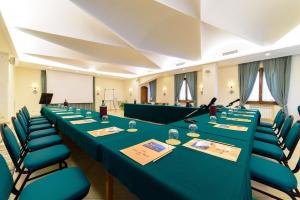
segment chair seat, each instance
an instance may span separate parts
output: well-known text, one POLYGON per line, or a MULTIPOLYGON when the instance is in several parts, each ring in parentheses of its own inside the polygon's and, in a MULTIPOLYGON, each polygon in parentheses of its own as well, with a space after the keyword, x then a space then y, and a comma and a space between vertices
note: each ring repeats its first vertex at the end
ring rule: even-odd
POLYGON ((270 161, 257 156, 253 156, 251 157, 250 166, 251 178, 253 179, 271 186, 274 186, 281 189, 285 191, 289 191, 296 188, 297 186, 297 180, 291 170, 281 164, 270 161))
POLYGON ((69 150, 65 145, 59 144, 32 152, 28 154, 27 155, 24 160, 24 166, 30 171, 36 170, 45 167, 58 163, 58 162, 66 160, 70 155, 70 151, 69 150))
POLYGON ((47 128, 49 129, 45 129, 36 131, 30 133, 29 136, 30 140, 38 138, 47 136, 52 135, 56 135, 57 133, 55 129, 56 128, 47 128))
POLYGON ((46 120, 38 120, 32 121, 30 122, 30 126, 35 125, 46 124, 50 124, 48 120, 44 119, 46 120))
POLYGON ((31 120, 40 119, 47 119, 43 116, 33 116, 35 117, 31 117, 30 116, 31 120))
POLYGON ((262 155, 279 161, 279 160, 283 160, 285 157, 283 150, 278 146, 273 144, 270 144, 268 143, 255 140, 254 140, 253 144, 253 148, 252 152, 256 154, 262 155))
POLYGON ((29 131, 31 132, 44 129, 50 128, 53 126, 49 123, 47 124, 33 125, 29 127, 29 131))
POLYGON ((259 126, 270 128, 274 127, 273 126, 273 124, 272 123, 264 122, 260 122, 259 126))
POLYGON ((279 141, 279 139, 274 135, 264 133, 258 132, 257 131, 254 135, 254 139, 257 140, 264 142, 266 142, 272 144, 278 145, 279 141))
POLYGON ((76 167, 72 167, 55 172, 48 175, 40 179, 33 182, 24 188, 19 197, 20 200, 53 200, 74 199, 81 199, 86 196, 89 190, 90 186, 89 182, 83 173, 80 169, 76 167))
POLYGON ((57 135, 49 135, 51 136, 47 136, 39 138, 34 139, 29 141, 27 146, 30 151, 34 151, 47 147, 62 143, 62 139, 57 135))
POLYGON ((261 126, 257 126, 256 131, 256 132, 260 132, 267 133, 273 135, 275 135, 275 133, 274 129, 261 126))

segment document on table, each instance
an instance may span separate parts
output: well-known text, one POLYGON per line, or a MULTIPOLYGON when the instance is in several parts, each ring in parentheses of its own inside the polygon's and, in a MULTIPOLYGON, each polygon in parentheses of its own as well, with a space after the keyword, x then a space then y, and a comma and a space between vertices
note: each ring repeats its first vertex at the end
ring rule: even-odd
POLYGON ((198 151, 212 155, 218 157, 232 161, 236 162, 238 158, 241 151, 241 148, 235 147, 232 145, 227 144, 215 141, 204 140, 202 139, 195 138, 184 144, 182 145, 185 147, 198 151))
POLYGON ((75 125, 84 124, 90 123, 97 122, 96 120, 92 119, 85 119, 83 120, 74 120, 69 122, 73 124, 75 125))
POLYGON ((245 114, 234 114, 234 116, 238 116, 247 117, 252 117, 252 118, 256 116, 253 115, 245 114))
POLYGON ((137 162, 142 165, 145 165, 151 162, 154 162, 159 159, 172 152, 175 147, 162 142, 158 141, 154 139, 151 139, 146 141, 130 147, 120 150, 121 152, 133 160, 137 162))
POLYGON ((76 118, 80 118, 84 116, 81 115, 72 115, 68 116, 62 116, 62 118, 67 119, 76 118))
POLYGON ((110 135, 113 134, 118 133, 122 131, 124 131, 124 129, 121 129, 117 127, 107 127, 109 128, 97 129, 99 130, 88 131, 89 134, 95 137, 102 136, 110 135))
POLYGON ((72 112, 59 112, 55 114, 59 115, 70 114, 75 114, 72 112))
POLYGON ((226 120, 236 121, 241 122, 251 122, 251 120, 250 119, 238 118, 226 118, 226 120))
POLYGON ((212 127, 226 129, 230 130, 239 131, 247 131, 248 129, 247 127, 234 125, 224 124, 217 124, 212 127))

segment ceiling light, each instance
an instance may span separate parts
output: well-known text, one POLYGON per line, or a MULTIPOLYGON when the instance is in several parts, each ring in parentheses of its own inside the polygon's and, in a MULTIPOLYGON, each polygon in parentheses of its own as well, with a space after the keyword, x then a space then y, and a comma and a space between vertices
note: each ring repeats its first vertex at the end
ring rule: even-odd
POLYGON ((264 54, 266 55, 264 56, 270 56, 272 54, 268 52, 264 54))

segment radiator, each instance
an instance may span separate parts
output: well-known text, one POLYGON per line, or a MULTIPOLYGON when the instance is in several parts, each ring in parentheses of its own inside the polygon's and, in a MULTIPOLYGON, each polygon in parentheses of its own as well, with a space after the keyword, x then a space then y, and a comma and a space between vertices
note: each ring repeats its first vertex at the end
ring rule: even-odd
POLYGON ((261 118, 264 119, 272 120, 274 117, 274 106, 272 105, 249 105, 249 108, 252 109, 257 109, 259 110, 261 114, 261 118))

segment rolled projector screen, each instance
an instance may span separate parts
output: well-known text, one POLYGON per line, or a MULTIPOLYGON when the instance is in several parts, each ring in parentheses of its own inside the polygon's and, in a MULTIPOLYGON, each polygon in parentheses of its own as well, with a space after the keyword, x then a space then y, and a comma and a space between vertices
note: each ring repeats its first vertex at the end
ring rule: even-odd
POLYGON ((64 72, 57 71, 47 70, 46 74, 47 76, 47 93, 53 93, 53 97, 51 103, 53 104, 62 103, 66 100, 70 103, 93 103, 93 77, 91 76, 72 73, 64 72))

